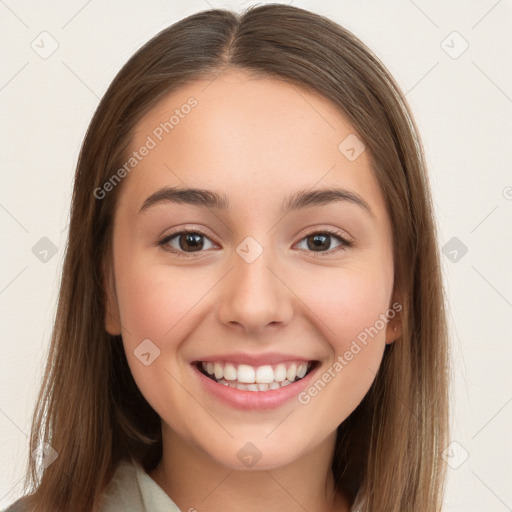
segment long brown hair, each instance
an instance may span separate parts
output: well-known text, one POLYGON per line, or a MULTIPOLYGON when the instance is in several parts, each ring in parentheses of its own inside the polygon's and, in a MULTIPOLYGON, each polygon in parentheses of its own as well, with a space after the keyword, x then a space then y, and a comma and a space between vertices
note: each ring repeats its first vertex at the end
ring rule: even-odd
POLYGON ((140 393, 130 373, 120 336, 110 336, 105 329, 105 302, 104 267, 110 260, 113 215, 121 183, 100 200, 93 194, 123 165, 135 124, 166 94, 195 79, 216 76, 224 69, 238 69, 279 79, 322 94, 340 109, 365 143, 385 201, 393 230, 395 288, 401 299, 402 336, 386 348, 380 369, 370 390, 356 410, 339 427, 332 469, 337 485, 366 512, 438 511, 441 507, 445 476, 441 453, 446 444, 448 419, 448 370, 446 318, 435 223, 423 149, 411 111, 402 92, 379 59, 351 33, 325 17, 288 5, 273 4, 253 7, 240 14, 224 10, 207 10, 188 17, 160 32, 134 54, 116 76, 98 106, 85 136, 76 170, 67 247, 54 326, 45 373, 33 418, 29 453, 46 441, 59 456, 41 472, 36 460, 29 458, 23 501, 33 512, 90 512, 121 460, 138 460, 147 471, 155 467, 162 454, 160 419, 140 393))

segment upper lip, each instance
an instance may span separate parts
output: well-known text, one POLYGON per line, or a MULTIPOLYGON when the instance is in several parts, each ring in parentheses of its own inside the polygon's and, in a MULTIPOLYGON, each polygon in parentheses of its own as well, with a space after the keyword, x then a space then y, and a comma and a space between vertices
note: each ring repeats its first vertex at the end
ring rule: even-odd
POLYGON ((283 362, 292 361, 302 361, 304 362, 315 361, 311 358, 305 358, 297 355, 271 352, 273 353, 260 354, 240 353, 220 354, 209 356, 205 356, 194 360, 193 363, 202 362, 217 362, 224 361, 239 364, 246 364, 252 366, 275 365, 283 362))

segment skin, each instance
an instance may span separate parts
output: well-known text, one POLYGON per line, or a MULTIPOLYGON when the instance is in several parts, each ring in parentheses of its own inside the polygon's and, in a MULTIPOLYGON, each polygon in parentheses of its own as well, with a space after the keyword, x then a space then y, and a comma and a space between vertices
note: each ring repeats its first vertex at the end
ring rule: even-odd
POLYGON ((272 411, 241 411, 217 401, 202 388, 189 362, 205 356, 238 351, 256 353, 274 351, 295 354, 322 362, 319 376, 344 354, 358 334, 384 314, 397 298, 393 293, 392 231, 383 199, 366 151, 351 162, 337 149, 341 141, 356 131, 326 98, 280 81, 228 70, 215 79, 195 81, 166 96, 137 125, 131 147, 137 150, 156 127, 192 96, 199 102, 123 181, 114 218, 112 271, 106 270, 108 293, 106 328, 110 334, 121 334, 131 372, 142 393, 162 419, 163 459, 150 475, 182 510, 219 511, 349 511, 348 499, 335 489, 331 467, 337 428, 359 404, 374 380, 386 345, 401 334, 397 317, 380 331, 307 406, 294 399, 272 411), (138 214, 146 198, 163 186, 199 187, 227 194, 233 208, 225 212, 188 204, 160 203, 138 214), (375 215, 347 201, 309 207, 281 215, 281 202, 295 191, 321 188, 329 186, 343 187, 363 197, 375 215), (167 235, 185 228, 206 232, 202 252, 194 252, 177 236, 167 244, 184 255, 180 257, 157 244, 167 235), (354 242, 353 247, 341 247, 337 238, 329 238, 318 252, 307 245, 308 238, 330 227, 354 242), (137 346, 148 337, 160 349, 160 356, 146 367, 133 353, 137 346), (249 235, 263 247, 263 253, 249 265, 235 249, 249 235), (262 457, 252 469, 243 466, 236 453, 250 440, 260 450, 262 457))

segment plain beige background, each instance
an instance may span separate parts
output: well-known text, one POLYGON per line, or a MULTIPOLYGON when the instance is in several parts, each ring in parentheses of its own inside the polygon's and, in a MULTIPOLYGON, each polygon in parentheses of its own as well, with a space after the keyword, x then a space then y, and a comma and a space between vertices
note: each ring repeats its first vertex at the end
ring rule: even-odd
MULTIPOLYGON (((512 45, 512 4, 510 0, 460 1, 309 1, 292 0, 291 4, 326 15, 353 32, 378 55, 407 94, 425 145, 439 229, 444 274, 448 293, 454 369, 452 443, 445 452, 449 468, 445 512, 504 512, 512 509, 512 388, 511 384, 512 336, 512 171, 512 68, 510 56, 512 45)), ((80 144, 95 107, 117 71, 137 48, 166 26, 190 14, 213 7, 241 10, 254 2, 202 0, 184 2, 155 0, 145 2, 95 1, 44 2, 0 0, 1 59, 0 104, 2 111, 0 214, 2 245, 0 272, 1 350, 0 446, 2 465, 0 476, 0 509, 11 503, 21 494, 21 482, 28 452, 30 421, 51 332, 65 247, 73 175, 80 144)))

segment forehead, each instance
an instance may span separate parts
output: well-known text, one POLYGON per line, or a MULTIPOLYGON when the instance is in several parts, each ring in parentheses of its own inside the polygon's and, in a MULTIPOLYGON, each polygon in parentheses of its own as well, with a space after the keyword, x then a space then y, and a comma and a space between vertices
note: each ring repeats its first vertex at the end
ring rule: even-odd
POLYGON ((281 205, 282 199, 294 191, 340 185, 364 196, 376 213, 383 212, 383 201, 371 167, 371 161, 367 151, 363 151, 356 159, 350 159, 343 153, 345 141, 357 141, 355 131, 334 104, 319 94, 277 79, 250 76, 244 72, 226 71, 215 77, 193 82, 174 91, 166 96, 142 118, 135 128, 129 153, 145 146, 151 148, 130 173, 123 186, 122 201, 139 208, 149 194, 164 186, 197 187, 220 191, 233 198, 233 202, 239 204, 250 196, 260 207, 275 198, 276 207, 281 205))

